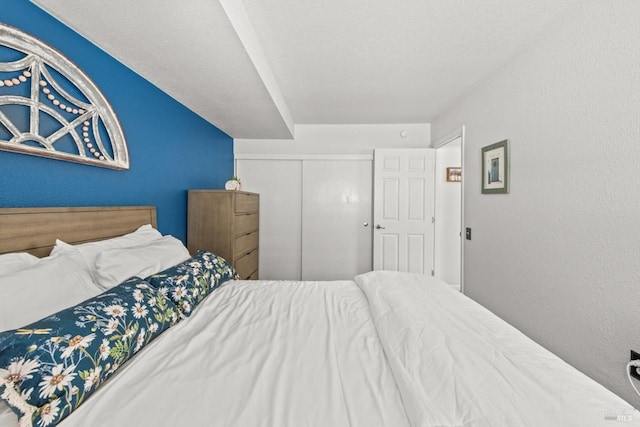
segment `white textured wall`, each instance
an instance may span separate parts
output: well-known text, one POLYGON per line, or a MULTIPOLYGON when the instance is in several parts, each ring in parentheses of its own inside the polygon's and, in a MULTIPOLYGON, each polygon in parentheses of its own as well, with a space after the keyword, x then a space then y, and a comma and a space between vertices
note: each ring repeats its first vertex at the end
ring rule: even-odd
POLYGON ((548 29, 536 42, 433 122, 434 141, 464 124, 466 128, 465 151, 465 223, 473 229, 473 240, 465 243, 465 292, 574 366, 640 408, 640 401, 626 381, 624 368, 631 348, 640 349, 640 0, 592 0, 578 6, 548 29), (481 147, 508 138, 511 144, 511 195, 480 195, 481 147))

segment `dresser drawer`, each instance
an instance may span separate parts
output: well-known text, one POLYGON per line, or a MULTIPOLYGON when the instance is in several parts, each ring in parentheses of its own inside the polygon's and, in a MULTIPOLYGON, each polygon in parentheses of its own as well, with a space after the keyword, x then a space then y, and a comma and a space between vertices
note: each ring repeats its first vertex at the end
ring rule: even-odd
POLYGON ((252 194, 247 194, 237 193, 235 196, 235 213, 257 212, 259 207, 259 196, 252 194))
POLYGON ((253 231, 258 230, 259 224, 258 213, 248 214, 235 215, 235 236, 241 235, 253 231))
POLYGON ((258 268, 258 251, 257 249, 249 253, 236 260, 235 264, 235 268, 237 272, 241 279, 245 280, 249 278, 258 268))
POLYGON ((259 273, 257 269, 247 280, 258 280, 259 278, 259 273))
POLYGON ((238 257, 258 247, 258 230, 247 234, 242 235, 235 238, 234 247, 234 256, 238 257))

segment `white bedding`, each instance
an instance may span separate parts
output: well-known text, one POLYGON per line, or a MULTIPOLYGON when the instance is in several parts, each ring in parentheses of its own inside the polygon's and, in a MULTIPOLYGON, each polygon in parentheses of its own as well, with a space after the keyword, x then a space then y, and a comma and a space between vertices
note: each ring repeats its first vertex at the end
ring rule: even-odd
POLYGON ((227 282, 206 299, 190 318, 167 331, 106 383, 72 415, 61 423, 61 427, 154 426, 359 426, 409 426, 400 396, 371 321, 366 299, 354 282, 257 282, 227 282))
POLYGON ((618 425, 604 417, 630 416, 631 420, 618 424, 626 426, 640 426, 640 413, 623 400, 540 346, 475 302, 433 278, 403 273, 375 272, 355 278, 369 300, 374 322, 402 395, 407 414, 413 426, 516 427, 589 427, 618 425))
MULTIPOLYGON (((464 427, 543 427, 640 426, 640 414, 615 395, 583 375, 469 299, 431 277, 387 272, 375 272, 356 277, 356 281, 312 282, 231 281, 212 293, 197 309, 192 316, 165 332, 119 371, 60 426, 64 427, 151 426, 256 426, 293 427, 313 426, 464 427), (618 423, 604 420, 613 414, 631 415, 632 421, 618 423)), ((0 427, 17 425, 14 416, 11 422, 0 404, 0 427)))

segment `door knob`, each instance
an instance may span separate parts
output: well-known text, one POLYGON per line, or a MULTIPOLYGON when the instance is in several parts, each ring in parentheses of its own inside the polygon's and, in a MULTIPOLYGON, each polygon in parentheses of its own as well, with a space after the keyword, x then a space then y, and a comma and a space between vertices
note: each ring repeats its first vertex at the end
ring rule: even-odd
POLYGON ((366 227, 368 227, 369 223, 368 222, 364 222, 363 226, 366 227))
POLYGON ((380 225, 378 223, 375 228, 379 230, 380 229, 385 229, 387 228, 380 225))

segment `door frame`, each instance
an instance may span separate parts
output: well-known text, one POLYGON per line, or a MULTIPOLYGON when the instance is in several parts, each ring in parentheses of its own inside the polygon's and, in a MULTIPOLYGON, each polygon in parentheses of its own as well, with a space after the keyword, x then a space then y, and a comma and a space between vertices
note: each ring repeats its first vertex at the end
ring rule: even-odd
MULTIPOLYGON (((438 139, 432 146, 436 150, 453 141, 460 138, 461 142, 461 167, 462 171, 461 192, 461 221, 460 228, 461 232, 465 230, 464 206, 465 184, 466 179, 464 177, 465 173, 465 127, 463 124, 461 127, 448 134, 442 138, 438 139)), ((461 236, 460 255, 460 292, 464 294, 464 285, 465 281, 464 272, 464 250, 466 237, 461 236)), ((434 257, 436 248, 434 247, 434 257)), ((435 238, 434 240, 434 244, 435 246, 435 238)))

